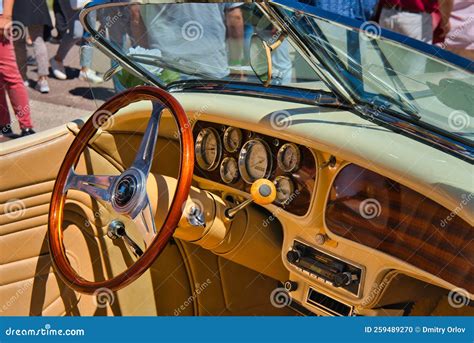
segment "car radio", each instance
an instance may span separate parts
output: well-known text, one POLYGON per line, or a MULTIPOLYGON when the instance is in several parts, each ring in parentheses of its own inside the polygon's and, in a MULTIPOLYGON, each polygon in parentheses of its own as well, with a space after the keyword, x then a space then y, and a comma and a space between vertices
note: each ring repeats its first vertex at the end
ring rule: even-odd
POLYGON ((295 240, 292 248, 286 255, 288 262, 296 267, 305 274, 313 278, 339 288, 340 287, 359 297, 360 286, 362 274, 362 269, 339 259, 322 252, 300 242, 295 240))

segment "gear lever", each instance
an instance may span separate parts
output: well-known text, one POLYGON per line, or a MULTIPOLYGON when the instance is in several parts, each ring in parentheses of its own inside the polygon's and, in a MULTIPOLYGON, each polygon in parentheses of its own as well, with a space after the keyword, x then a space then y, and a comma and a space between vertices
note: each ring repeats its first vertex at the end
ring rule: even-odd
POLYGON ((259 205, 266 205, 270 204, 275 200, 276 196, 276 188, 274 184, 270 180, 266 179, 258 179, 252 184, 250 192, 251 198, 246 200, 232 208, 225 209, 225 215, 228 220, 232 220, 237 213, 252 203, 255 203, 259 205))

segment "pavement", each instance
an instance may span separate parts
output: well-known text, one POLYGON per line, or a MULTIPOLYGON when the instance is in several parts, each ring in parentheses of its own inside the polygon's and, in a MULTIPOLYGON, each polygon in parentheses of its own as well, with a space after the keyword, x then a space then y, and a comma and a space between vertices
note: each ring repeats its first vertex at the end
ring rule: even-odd
MULTIPOLYGON (((68 78, 67 80, 61 80, 55 79, 51 72, 49 79, 50 93, 46 94, 42 94, 34 89, 37 79, 36 66, 28 66, 28 77, 30 81, 30 86, 28 89, 30 100, 31 115, 35 131, 40 132, 66 123, 74 119, 86 116, 91 114, 102 104, 109 98, 115 94, 111 81, 96 85, 85 82, 78 79, 79 71, 79 57, 80 51, 78 46, 75 46, 69 53, 65 61, 66 71, 68 78)), ((110 65, 110 60, 98 50, 94 50, 94 58, 92 68, 102 73, 106 71, 110 65)), ((54 56, 58 46, 57 44, 47 43, 48 52, 50 57, 54 56)), ((10 111, 12 118, 12 128, 17 134, 20 130, 17 122, 14 118, 13 112, 10 111)), ((7 140, 4 136, 0 136, 0 142, 7 140)), ((29 54, 33 54, 32 49, 28 48, 29 54)))

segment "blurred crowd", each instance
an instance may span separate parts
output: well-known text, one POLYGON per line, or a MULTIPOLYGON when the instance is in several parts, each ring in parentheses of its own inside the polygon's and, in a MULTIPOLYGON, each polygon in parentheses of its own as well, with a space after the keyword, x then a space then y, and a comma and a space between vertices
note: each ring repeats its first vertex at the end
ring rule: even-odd
MULTIPOLYGON (((54 0, 52 8, 48 7, 46 0, 0 0, 0 134, 11 137, 16 137, 12 130, 11 119, 7 103, 8 96, 21 130, 20 137, 35 133, 31 120, 27 87, 33 86, 40 93, 50 93, 48 77, 52 76, 60 81, 69 79, 63 62, 74 45, 81 44, 79 79, 96 84, 103 82, 103 77, 91 69, 93 49, 79 20, 79 13, 88 0, 54 0), (31 84, 27 76, 28 66, 35 66, 37 77, 31 84), (47 41, 59 45, 53 56, 48 56, 47 41), (27 45, 32 47, 33 55, 28 56, 27 45), (54 21, 50 18, 53 13, 54 21)), ((474 0, 299 0, 305 3, 336 14, 365 22, 376 22, 379 26, 430 44, 436 44, 466 58, 474 60, 474 0)), ((232 17, 226 17, 227 36, 231 36, 236 29, 232 24, 232 17)), ((124 33, 119 28, 113 41, 122 41, 124 33)), ((240 5, 236 4, 226 8, 227 11, 240 5)))

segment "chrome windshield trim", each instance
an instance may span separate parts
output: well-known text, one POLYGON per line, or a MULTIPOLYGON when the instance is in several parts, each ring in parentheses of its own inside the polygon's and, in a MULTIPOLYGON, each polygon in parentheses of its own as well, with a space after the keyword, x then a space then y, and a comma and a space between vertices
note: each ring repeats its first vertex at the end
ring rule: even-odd
POLYGON ((186 92, 213 93, 248 96, 283 101, 287 101, 306 104, 337 108, 346 110, 352 107, 342 102, 336 97, 332 93, 320 90, 310 90, 303 88, 298 88, 283 86, 276 86, 266 87, 260 84, 246 83, 247 82, 209 81, 204 82, 201 80, 188 80, 184 81, 178 81, 168 85, 167 90, 170 92, 186 92))

